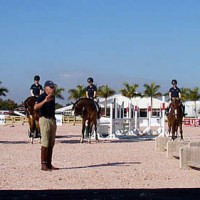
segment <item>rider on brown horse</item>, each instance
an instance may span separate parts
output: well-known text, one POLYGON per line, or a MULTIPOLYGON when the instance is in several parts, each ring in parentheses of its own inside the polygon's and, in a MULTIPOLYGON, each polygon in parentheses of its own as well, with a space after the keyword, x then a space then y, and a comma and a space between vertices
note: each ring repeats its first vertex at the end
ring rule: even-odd
POLYGON ((96 86, 93 84, 93 77, 92 79, 91 77, 87 79, 88 84, 89 84, 86 88, 86 97, 93 100, 93 101, 97 109, 97 117, 99 120, 100 116, 100 108, 97 102, 95 101, 94 100, 96 98, 97 90, 96 86))
POLYGON ((34 77, 34 84, 31 85, 30 90, 31 96, 33 96, 37 97, 42 93, 43 89, 42 85, 39 84, 40 78, 41 77, 37 75, 35 76, 34 77))
MULTIPOLYGON (((169 97, 171 101, 171 102, 175 99, 177 99, 181 100, 181 92, 180 88, 177 87, 177 82, 176 80, 172 80, 172 82, 171 82, 173 86, 169 89, 169 97)), ((185 113, 185 107, 182 103, 181 101, 181 106, 183 114, 183 116, 187 115, 185 113)), ((169 113, 170 108, 171 104, 170 102, 170 104, 168 108, 166 108, 166 115, 170 114, 169 113)))

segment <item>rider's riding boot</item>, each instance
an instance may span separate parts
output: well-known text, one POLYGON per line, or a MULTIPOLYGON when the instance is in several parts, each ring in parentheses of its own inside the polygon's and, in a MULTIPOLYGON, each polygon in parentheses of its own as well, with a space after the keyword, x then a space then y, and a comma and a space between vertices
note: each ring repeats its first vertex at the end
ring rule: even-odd
POLYGON ((85 106, 84 108, 83 106, 82 111, 81 117, 85 116, 84 115, 85 106))
POLYGON ((50 171, 50 168, 48 168, 47 163, 47 147, 42 146, 41 149, 41 170, 46 171, 50 171))
POLYGON ((52 163, 52 159, 53 147, 48 147, 47 154, 47 165, 49 169, 54 170, 59 170, 59 168, 53 166, 52 163))
POLYGON ((100 119, 100 108, 97 114, 97 118, 100 119))
POLYGON ((169 107, 167 107, 165 113, 168 117, 169 114, 169 107))
POLYGON ((100 119, 101 115, 100 117, 101 112, 101 108, 96 102, 97 108, 98 106, 97 118, 100 119))
POLYGON ((183 116, 186 116, 185 110, 185 106, 183 104, 182 106, 183 116))

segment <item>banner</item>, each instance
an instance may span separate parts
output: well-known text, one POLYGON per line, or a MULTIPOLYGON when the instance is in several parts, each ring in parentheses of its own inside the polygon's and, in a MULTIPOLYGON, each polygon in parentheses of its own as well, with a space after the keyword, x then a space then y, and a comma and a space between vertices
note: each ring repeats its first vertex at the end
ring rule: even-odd
POLYGON ((200 119, 194 118, 184 118, 184 125, 189 126, 200 126, 200 119))
POLYGON ((5 115, 1 115, 0 113, 0 125, 4 125, 5 123, 5 115))
POLYGON ((56 122, 57 126, 62 126, 62 114, 57 114, 55 115, 56 119, 56 122))

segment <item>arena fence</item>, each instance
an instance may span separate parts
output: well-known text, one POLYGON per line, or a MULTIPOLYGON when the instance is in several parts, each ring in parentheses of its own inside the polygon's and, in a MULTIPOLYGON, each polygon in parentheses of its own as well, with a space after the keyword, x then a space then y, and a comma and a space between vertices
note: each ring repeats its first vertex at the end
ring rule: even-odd
MULTIPOLYGON (((28 123, 28 118, 25 116, 8 116, 6 115, 2 124, 14 126, 14 124, 20 124, 25 125, 23 124, 28 123)), ((62 119, 62 123, 65 124, 81 124, 82 120, 82 118, 81 117, 71 116, 64 116, 63 114, 62 119)))

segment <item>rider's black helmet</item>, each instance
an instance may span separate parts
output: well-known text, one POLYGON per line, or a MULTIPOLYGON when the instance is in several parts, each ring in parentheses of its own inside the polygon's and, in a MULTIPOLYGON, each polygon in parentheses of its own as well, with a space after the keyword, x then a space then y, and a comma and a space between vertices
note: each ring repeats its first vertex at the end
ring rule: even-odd
POLYGON ((177 84, 177 82, 174 78, 174 80, 172 80, 171 84, 172 82, 172 85, 177 84))
POLYGON ((87 80, 88 83, 92 82, 93 84, 93 78, 89 77, 87 80))
POLYGON ((35 80, 39 81, 40 80, 40 76, 36 75, 34 78, 34 82, 35 80))

